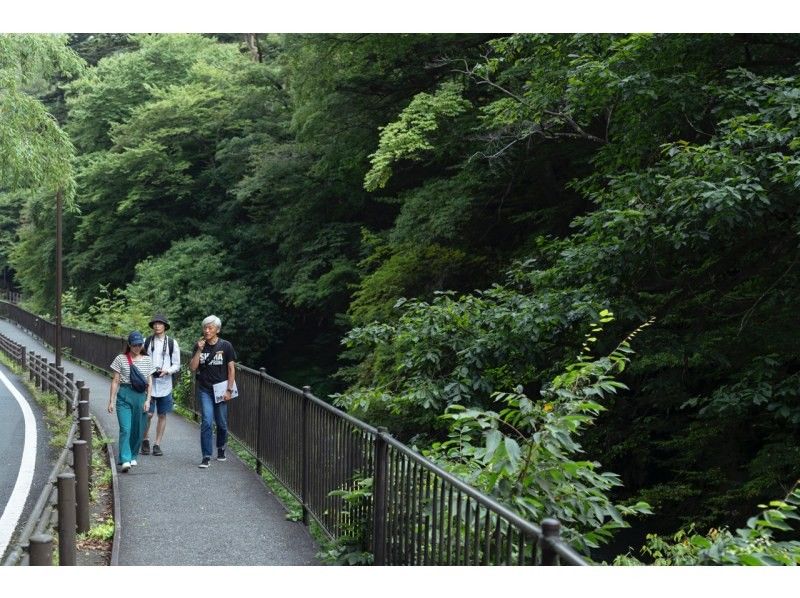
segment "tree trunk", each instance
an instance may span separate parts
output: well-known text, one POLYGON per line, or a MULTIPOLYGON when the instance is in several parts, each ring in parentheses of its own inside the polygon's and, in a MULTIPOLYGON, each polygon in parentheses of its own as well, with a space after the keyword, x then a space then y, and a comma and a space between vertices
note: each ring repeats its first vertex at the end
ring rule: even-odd
POLYGON ((263 61, 261 50, 259 46, 257 38, 257 34, 253 33, 244 33, 245 42, 251 55, 252 60, 259 63, 263 61))

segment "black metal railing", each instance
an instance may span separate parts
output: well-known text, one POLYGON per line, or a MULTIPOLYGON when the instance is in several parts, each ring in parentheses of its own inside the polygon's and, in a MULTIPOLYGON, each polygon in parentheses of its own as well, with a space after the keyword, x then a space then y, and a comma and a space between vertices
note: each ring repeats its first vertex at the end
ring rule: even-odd
MULTIPOLYGON (((358 536, 366 550, 374 555, 374 564, 409 565, 555 565, 587 565, 587 561, 560 538, 559 523, 552 519, 543 520, 541 527, 524 519, 441 468, 392 437, 315 397, 307 386, 303 391, 259 371, 238 365, 236 375, 239 397, 229 406, 228 431, 255 457, 259 472, 264 466, 301 504, 305 524, 312 517, 333 540, 358 536), (372 479, 372 490, 357 501, 347 501, 338 491, 353 492, 362 480, 372 479)), ((122 346, 122 339, 63 326, 62 342, 71 355, 105 371, 122 346)), ((52 345, 55 337, 55 325, 10 303, 0 301, 0 315, 11 319, 52 345)), ((186 406, 197 415, 199 410, 195 399, 186 406)), ((182 354, 182 363, 188 362, 188 353, 182 354)))
POLYGON ((4 299, 12 303, 19 303, 21 299, 21 293, 0 285, 0 296, 4 299))
MULTIPOLYGON (((88 531, 90 524, 89 503, 93 445, 93 426, 98 426, 89 415, 89 388, 81 381, 75 381, 72 373, 65 373, 63 367, 48 362, 46 358, 29 351, 0 333, 0 350, 27 372, 32 383, 43 392, 54 393, 64 405, 65 417, 73 419, 64 447, 50 472, 47 483, 39 496, 25 525, 3 561, 3 565, 52 565, 54 537, 49 533, 51 529, 57 530, 59 565, 75 565, 77 560, 76 535, 88 531)), ((113 466, 114 457, 111 447, 107 447, 110 465, 113 466)))

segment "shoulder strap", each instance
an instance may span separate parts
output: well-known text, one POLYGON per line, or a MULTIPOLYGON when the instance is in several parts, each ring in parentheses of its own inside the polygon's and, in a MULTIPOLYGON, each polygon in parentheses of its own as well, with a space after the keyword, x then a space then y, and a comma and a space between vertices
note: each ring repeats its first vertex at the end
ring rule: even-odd
MULTIPOLYGON (((169 354, 170 366, 172 366, 173 362, 172 354, 174 350, 174 339, 171 337, 165 335, 165 342, 162 351, 162 355, 167 353, 167 346, 169 349, 169 354)), ((145 352, 149 354, 149 349, 153 342, 154 335, 150 335, 145 339, 144 348, 145 352)), ((163 358, 162 361, 163 364, 163 358)))

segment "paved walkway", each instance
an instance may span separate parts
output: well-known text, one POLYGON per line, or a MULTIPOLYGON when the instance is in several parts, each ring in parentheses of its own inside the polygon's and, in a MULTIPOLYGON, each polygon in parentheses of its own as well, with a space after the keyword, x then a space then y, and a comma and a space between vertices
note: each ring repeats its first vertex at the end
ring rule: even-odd
MULTIPOLYGON (((227 462, 212 461, 208 469, 197 468, 200 459, 199 426, 175 414, 170 414, 161 448, 165 456, 138 456, 139 465, 118 476, 121 511, 120 565, 313 565, 318 548, 303 524, 285 520, 285 510, 256 473, 230 452, 227 462)), ((91 410, 116 445, 118 427, 115 414, 108 414, 106 409, 110 390, 110 378, 65 360, 63 364, 67 372, 73 372, 76 380, 83 380, 90 389, 91 410)), ((52 352, 22 329, 7 321, 0 319, 0 333, 36 352, 54 359, 52 352)), ((153 419, 150 438, 154 437, 155 423, 153 419)))

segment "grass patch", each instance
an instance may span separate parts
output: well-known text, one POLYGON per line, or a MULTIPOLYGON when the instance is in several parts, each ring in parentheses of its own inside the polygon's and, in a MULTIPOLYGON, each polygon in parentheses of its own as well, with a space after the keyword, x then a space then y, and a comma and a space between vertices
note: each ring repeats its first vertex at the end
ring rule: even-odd
POLYGON ((115 530, 115 524, 113 519, 109 517, 103 521, 94 524, 87 532, 77 535, 80 540, 94 540, 111 541, 113 538, 115 530))

